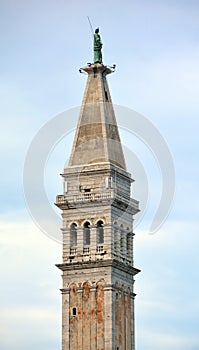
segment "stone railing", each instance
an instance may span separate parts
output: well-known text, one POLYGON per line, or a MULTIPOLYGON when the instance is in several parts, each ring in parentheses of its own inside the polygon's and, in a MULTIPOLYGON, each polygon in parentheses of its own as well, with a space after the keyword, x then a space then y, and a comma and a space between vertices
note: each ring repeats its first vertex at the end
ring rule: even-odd
POLYGON ((96 252, 99 253, 103 253, 104 251, 104 246, 102 245, 98 245, 96 248, 96 252))
POLYGON ((112 190, 106 190, 103 192, 95 192, 83 193, 71 195, 58 195, 56 198, 56 204, 59 205, 66 204, 64 205, 69 205, 75 203, 91 202, 95 201, 112 200, 117 200, 129 205, 133 206, 135 209, 139 209, 139 202, 134 199, 129 199, 122 196, 118 194, 115 190, 111 189, 112 190))
POLYGON ((74 257, 77 253, 77 248, 75 247, 71 247, 70 250, 70 255, 74 255, 74 257))
POLYGON ((114 194, 113 190, 107 190, 103 192, 96 192, 82 193, 75 195, 58 195, 56 198, 56 204, 76 203, 95 201, 106 200, 110 199, 114 199, 114 194))

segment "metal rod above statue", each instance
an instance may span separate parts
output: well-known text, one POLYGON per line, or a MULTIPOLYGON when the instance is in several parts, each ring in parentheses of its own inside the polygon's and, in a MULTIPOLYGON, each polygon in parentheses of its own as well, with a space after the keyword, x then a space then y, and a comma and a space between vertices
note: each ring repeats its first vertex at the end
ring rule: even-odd
POLYGON ((102 63, 102 48, 103 44, 101 40, 101 38, 99 32, 99 28, 96 28, 94 33, 93 27, 90 20, 89 16, 87 16, 88 21, 90 26, 91 32, 93 36, 94 40, 93 44, 94 54, 94 63, 102 63))
POLYGON ((99 29, 98 27, 95 31, 94 38, 94 42, 93 46, 94 52, 94 63, 102 63, 102 48, 103 44, 101 40, 101 38, 99 33, 99 29))

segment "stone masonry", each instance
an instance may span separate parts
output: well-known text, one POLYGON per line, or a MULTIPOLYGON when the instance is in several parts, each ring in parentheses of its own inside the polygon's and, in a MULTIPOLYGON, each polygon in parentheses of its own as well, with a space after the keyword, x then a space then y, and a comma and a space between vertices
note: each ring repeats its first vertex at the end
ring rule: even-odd
POLYGON ((56 204, 62 211, 63 224, 61 229, 63 234, 63 263, 56 265, 63 271, 62 308, 62 350, 134 350, 134 276, 140 271, 134 267, 133 256, 133 215, 139 211, 139 203, 130 197, 132 180, 131 175, 127 172, 115 116, 106 78, 108 74, 112 73, 112 69, 97 62, 81 69, 88 74, 88 78, 70 158, 69 163, 62 174, 64 187, 64 193, 56 197, 56 204))

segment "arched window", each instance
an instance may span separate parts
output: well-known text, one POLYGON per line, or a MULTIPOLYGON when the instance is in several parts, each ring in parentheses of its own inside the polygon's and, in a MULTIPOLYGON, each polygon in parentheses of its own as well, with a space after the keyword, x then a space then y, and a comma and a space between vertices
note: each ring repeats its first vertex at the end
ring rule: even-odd
POLYGON ((102 220, 99 220, 97 223, 97 244, 103 244, 104 242, 104 229, 103 227, 104 225, 102 220))
POLYGON ((77 244, 77 225, 74 223, 72 223, 70 227, 70 247, 75 247, 77 244))
POLYGON ((83 230, 83 242, 84 246, 86 245, 90 245, 90 224, 88 221, 84 223, 83 230))

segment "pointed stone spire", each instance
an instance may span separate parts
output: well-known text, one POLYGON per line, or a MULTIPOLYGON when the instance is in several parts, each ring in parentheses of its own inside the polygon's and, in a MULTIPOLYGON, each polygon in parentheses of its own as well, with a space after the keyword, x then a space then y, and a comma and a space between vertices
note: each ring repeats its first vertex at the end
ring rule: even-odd
POLYGON ((87 82, 80 112, 79 120, 73 144, 71 155, 68 166, 77 166, 104 163, 110 163, 126 170, 126 167, 119 134, 114 111, 108 86, 106 78, 106 75, 112 73, 112 70, 100 63, 95 63, 80 69, 88 74, 87 82))

